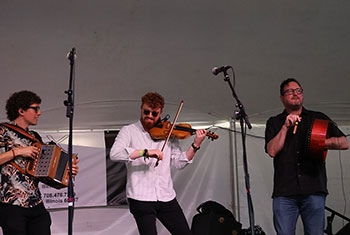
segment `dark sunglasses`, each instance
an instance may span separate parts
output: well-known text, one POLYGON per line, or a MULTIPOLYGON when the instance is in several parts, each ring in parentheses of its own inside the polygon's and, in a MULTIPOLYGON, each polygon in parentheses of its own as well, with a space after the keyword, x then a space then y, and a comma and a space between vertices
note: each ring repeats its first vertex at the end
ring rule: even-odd
POLYGON ((40 108, 39 106, 29 106, 28 109, 33 109, 37 114, 39 112, 40 108))
POLYGON ((154 111, 152 112, 149 110, 145 110, 143 111, 144 115, 149 115, 151 113, 153 117, 157 117, 158 116, 158 112, 154 111))

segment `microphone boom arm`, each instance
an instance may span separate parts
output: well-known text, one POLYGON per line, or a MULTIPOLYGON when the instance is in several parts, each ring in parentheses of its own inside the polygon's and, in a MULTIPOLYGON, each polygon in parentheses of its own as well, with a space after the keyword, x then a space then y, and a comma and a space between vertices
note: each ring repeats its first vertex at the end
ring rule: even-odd
MULTIPOLYGON (((229 78, 229 76, 226 69, 223 72, 225 77, 224 81, 228 82, 229 85, 232 92, 232 94, 235 99, 237 103, 237 106, 239 110, 237 115, 236 116, 237 119, 243 118, 249 129, 253 128, 252 127, 250 122, 248 118, 248 116, 245 111, 245 109, 243 105, 239 99, 229 78)), ((233 77, 235 77, 234 71, 232 67, 230 66, 231 70, 232 68, 233 77)))

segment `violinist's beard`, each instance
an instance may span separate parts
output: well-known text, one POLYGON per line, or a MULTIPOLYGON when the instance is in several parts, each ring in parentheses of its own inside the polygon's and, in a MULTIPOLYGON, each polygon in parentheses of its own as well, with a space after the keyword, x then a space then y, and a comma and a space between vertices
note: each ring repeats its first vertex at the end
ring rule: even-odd
POLYGON ((144 129, 148 131, 149 130, 155 126, 158 120, 151 118, 146 117, 142 119, 141 118, 141 122, 144 128, 144 129))

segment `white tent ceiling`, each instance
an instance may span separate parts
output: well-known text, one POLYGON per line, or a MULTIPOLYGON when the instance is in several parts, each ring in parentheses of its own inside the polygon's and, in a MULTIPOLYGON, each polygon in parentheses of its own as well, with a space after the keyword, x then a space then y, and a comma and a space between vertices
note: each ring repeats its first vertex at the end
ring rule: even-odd
POLYGON ((235 89, 247 112, 252 123, 265 123, 266 118, 283 110, 279 100, 279 83, 287 77, 295 77, 301 82, 305 91, 305 106, 325 112, 340 124, 348 124, 350 115, 349 87, 350 29, 347 25, 350 19, 350 1, 301 0, 293 1, 255 0, 251 1, 219 0, 168 1, 160 0, 147 1, 141 0, 116 0, 25 1, 1 0, 0 5, 0 74, 2 91, 0 95, 0 120, 6 121, 5 102, 12 92, 24 89, 32 90, 41 96, 43 114, 38 129, 68 129, 63 102, 67 97, 63 92, 68 89, 69 65, 66 55, 74 46, 77 50, 75 92, 75 112, 74 127, 78 129, 115 128, 139 118, 140 97, 148 91, 157 91, 165 97, 167 104, 165 111, 173 117, 181 100, 186 101, 178 121, 203 122, 213 122, 230 118, 234 112, 234 101, 227 83, 223 81, 222 75, 215 76, 210 73, 213 66, 230 65, 234 67, 236 75, 235 89))

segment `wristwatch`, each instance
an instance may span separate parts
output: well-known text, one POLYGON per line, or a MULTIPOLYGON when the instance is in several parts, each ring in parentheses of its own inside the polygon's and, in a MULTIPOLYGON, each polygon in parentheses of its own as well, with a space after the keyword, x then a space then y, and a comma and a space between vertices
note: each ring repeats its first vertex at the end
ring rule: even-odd
POLYGON ((201 147, 196 147, 193 142, 191 145, 191 146, 194 150, 196 153, 200 148, 201 147))

